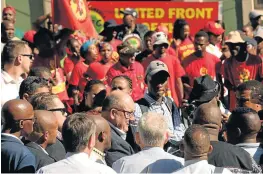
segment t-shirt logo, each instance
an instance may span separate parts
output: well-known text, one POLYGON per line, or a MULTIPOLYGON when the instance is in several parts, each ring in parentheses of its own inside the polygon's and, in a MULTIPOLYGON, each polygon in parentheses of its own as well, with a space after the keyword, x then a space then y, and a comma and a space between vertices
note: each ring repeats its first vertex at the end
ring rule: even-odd
POLYGON ((207 68, 203 67, 200 69, 200 75, 203 76, 208 74, 208 72, 207 68))
POLYGON ((248 69, 245 69, 241 70, 239 74, 240 82, 242 83, 250 80, 250 73, 248 69))

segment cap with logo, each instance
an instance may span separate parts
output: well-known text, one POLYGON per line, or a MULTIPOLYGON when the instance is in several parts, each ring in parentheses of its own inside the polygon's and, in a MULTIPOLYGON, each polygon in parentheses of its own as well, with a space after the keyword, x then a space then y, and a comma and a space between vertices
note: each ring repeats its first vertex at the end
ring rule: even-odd
POLYGON ((168 77, 169 75, 170 77, 167 65, 164 62, 157 60, 153 61, 152 61, 148 66, 146 70, 145 81, 151 79, 152 76, 160 72, 166 72, 168 77))
POLYGON ((121 56, 135 56, 135 53, 139 52, 138 51, 137 49, 132 46, 132 45, 127 42, 122 43, 121 45, 117 46, 118 54, 121 56))
POLYGON ((126 8, 122 11, 119 12, 125 15, 131 15, 136 18, 138 17, 138 15, 135 9, 131 8, 126 8))
POLYGON ((169 45, 169 41, 168 43, 167 36, 166 37, 165 33, 161 32, 157 32, 155 33, 154 33, 152 37, 152 41, 153 45, 158 45, 167 44, 168 47, 169 45))
POLYGON ((225 30, 224 30, 220 24, 213 21, 210 21, 206 23, 204 29, 207 33, 208 32, 212 33, 216 35, 220 35, 224 33, 225 30))

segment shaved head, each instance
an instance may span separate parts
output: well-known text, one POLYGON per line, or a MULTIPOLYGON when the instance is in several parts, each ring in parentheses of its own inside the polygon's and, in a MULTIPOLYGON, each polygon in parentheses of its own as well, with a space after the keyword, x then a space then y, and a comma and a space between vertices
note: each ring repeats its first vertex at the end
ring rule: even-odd
POLYGON ((52 142, 49 144, 55 143, 55 140, 57 132, 58 126, 58 122, 53 112, 44 110, 35 110, 35 113, 36 121, 34 125, 34 130, 29 136, 30 141, 35 142, 39 140, 42 137, 45 132, 49 132, 49 137, 51 134, 51 138, 49 138, 50 141, 48 142, 52 142))
POLYGON ((14 133, 18 132, 22 130, 21 134, 26 137, 27 135, 33 131, 33 123, 34 113, 32 105, 27 101, 26 100, 14 99, 9 101, 4 104, 2 110, 3 128, 3 132, 8 130, 8 132, 13 133, 14 133))
POLYGON ((244 143, 242 142, 247 139, 251 139, 253 138, 256 142, 256 137, 261 128, 261 124, 260 119, 256 111, 250 108, 242 107, 241 107, 234 109, 227 123, 227 131, 229 138, 229 142, 234 144, 239 143, 244 143), (239 129, 240 133, 240 135, 233 134, 234 130, 236 130, 239 129))
POLYGON ((94 114, 87 112, 87 117, 92 118, 94 121, 96 125, 96 133, 100 133, 102 131, 106 131, 104 130, 110 129, 109 123, 100 115, 102 114, 94 114))
POLYGON ((207 124, 213 124, 218 126, 222 126, 221 125, 222 118, 220 108, 210 103, 205 103, 201 105, 196 109, 196 110, 194 114, 194 119, 193 124, 198 124, 202 125, 207 124))

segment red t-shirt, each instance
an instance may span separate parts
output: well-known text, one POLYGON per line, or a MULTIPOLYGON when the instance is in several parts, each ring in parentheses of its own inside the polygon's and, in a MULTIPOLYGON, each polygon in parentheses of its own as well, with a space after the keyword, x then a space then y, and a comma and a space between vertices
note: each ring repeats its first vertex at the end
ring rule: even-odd
MULTIPOLYGON (((223 75, 225 80, 227 80, 235 87, 244 82, 251 80, 258 80, 263 77, 263 69, 262 60, 260 57, 253 55, 249 54, 249 55, 246 61, 242 62, 238 62, 235 58, 230 58, 225 60, 223 67, 223 75)), ((234 109, 236 106, 236 98, 233 90, 231 95, 230 93, 230 110, 234 109)))
POLYGON ((180 78, 185 75, 185 72, 183 68, 177 58, 173 58, 175 57, 167 54, 167 56, 163 58, 157 59, 152 55, 149 55, 142 63, 143 66, 146 72, 146 70, 151 61, 158 60, 162 61, 163 62, 167 65, 169 71, 170 77, 168 81, 168 89, 166 95, 173 98, 178 107, 181 101, 179 95, 180 97, 180 92, 178 87, 176 84, 176 79, 179 78, 180 78))
POLYGON ((107 73, 107 82, 109 86, 111 86, 111 82, 114 77, 120 75, 127 75, 132 81, 132 87, 133 85, 132 93, 131 97, 132 97, 134 101, 136 101, 142 98, 144 94, 145 87, 144 80, 144 70, 143 66, 139 63, 138 62, 134 62, 129 68, 127 68, 124 66, 119 62, 117 63, 111 67, 107 73))
POLYGON ((184 59, 182 62, 182 66, 184 67, 186 74, 190 81, 189 80, 190 86, 192 86, 193 88, 194 79, 207 74, 211 76, 214 80, 216 76, 216 72, 219 72, 221 63, 219 59, 215 56, 207 52, 206 53, 203 58, 200 58, 195 56, 195 54, 192 54, 184 59))
POLYGON ((69 73, 71 73, 73 71, 74 67, 78 62, 78 60, 72 59, 71 59, 68 57, 66 57, 64 61, 64 71, 66 75, 69 73))
POLYGON ((71 77, 69 81, 69 84, 76 86, 78 86, 80 91, 80 92, 81 97, 84 91, 84 89, 86 85, 87 81, 86 77, 84 77, 84 76, 87 71, 89 66, 82 61, 81 61, 77 63, 74 68, 72 72, 71 77))
POLYGON ((190 55, 194 52, 195 52, 194 44, 193 43, 193 39, 190 37, 187 38, 183 41, 181 43, 178 47, 177 49, 176 47, 177 56, 180 61, 183 61, 186 57, 190 55))

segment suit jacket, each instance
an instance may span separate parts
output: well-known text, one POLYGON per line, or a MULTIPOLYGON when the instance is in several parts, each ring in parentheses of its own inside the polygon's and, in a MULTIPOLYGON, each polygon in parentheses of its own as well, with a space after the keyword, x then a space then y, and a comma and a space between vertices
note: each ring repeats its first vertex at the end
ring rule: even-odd
POLYGON ((105 159, 107 164, 107 165, 111 167, 114 162, 119 159, 125 156, 128 156, 134 154, 134 152, 132 148, 126 141, 121 138, 121 135, 119 131, 111 124, 110 123, 111 131, 111 147, 106 153, 105 159))
POLYGON ((36 170, 40 169, 42 167, 53 163, 57 161, 55 159, 51 157, 43 151, 43 148, 42 150, 40 146, 39 148, 39 145, 33 142, 28 141, 26 144, 25 144, 28 149, 35 155, 36 161, 36 170))
POLYGON ((35 171, 35 159, 34 155, 30 152, 18 138, 10 136, 10 135, 1 133, 1 173, 34 173, 35 171))
POLYGON ((66 152, 66 151, 63 144, 62 144, 58 138, 56 139, 56 143, 48 146, 47 147, 45 150, 47 151, 51 158, 55 159, 55 162, 61 160, 65 158, 66 152))
POLYGON ((170 173, 183 167, 184 162, 184 158, 177 157, 166 152, 160 147, 146 147, 139 152, 130 156, 127 156, 120 159, 116 161, 113 165, 113 169, 118 173, 170 173))

